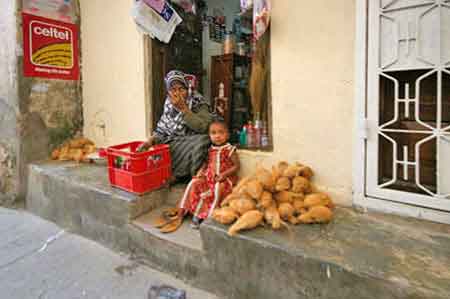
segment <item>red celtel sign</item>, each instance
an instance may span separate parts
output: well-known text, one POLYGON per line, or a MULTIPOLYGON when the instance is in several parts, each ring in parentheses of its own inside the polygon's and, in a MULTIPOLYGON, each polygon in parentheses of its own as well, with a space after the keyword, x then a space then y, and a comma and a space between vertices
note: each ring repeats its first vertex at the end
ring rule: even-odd
POLYGON ((70 80, 78 80, 79 76, 79 64, 78 59, 79 55, 78 44, 78 29, 76 25, 57 21, 24 13, 23 14, 24 65, 24 75, 28 77, 39 77, 70 80))

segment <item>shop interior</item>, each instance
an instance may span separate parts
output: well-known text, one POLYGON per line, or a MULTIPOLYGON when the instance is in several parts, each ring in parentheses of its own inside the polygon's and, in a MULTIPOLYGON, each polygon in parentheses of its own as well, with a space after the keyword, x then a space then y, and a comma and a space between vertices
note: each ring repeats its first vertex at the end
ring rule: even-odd
POLYGON ((256 150, 272 150, 270 100, 271 96, 268 82, 270 77, 269 60, 270 31, 265 32, 262 38, 255 42, 253 31, 253 11, 252 7, 242 11, 240 0, 197 0, 195 13, 185 11, 175 3, 171 3, 183 20, 177 27, 169 43, 165 44, 155 39, 152 40, 152 71, 153 119, 158 120, 162 112, 166 92, 163 78, 166 73, 173 69, 178 69, 193 76, 192 89, 200 93, 210 101, 212 111, 224 118, 230 129, 230 141, 241 148, 256 150))

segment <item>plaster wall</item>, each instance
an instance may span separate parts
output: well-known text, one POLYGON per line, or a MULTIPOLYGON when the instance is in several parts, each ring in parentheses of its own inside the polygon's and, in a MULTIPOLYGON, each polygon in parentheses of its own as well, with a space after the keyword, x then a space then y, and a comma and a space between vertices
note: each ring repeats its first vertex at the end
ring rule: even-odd
POLYGON ((2 1, 0 4, 0 37, 2 41, 0 44, 0 205, 12 201, 17 196, 18 190, 17 179, 18 175, 17 162, 17 150, 19 146, 18 137, 18 128, 17 124, 18 108, 17 67, 17 58, 16 53, 17 45, 16 8, 16 1, 2 1))
POLYGON ((271 46, 272 52, 272 92, 274 153, 270 154, 261 154, 246 152, 241 153, 245 172, 252 168, 258 161, 268 165, 281 159, 289 161, 299 160, 312 167, 316 173, 315 182, 320 188, 329 192, 339 204, 351 205, 352 183, 352 140, 354 132, 353 122, 354 82, 355 0, 332 1, 320 0, 304 2, 305 1, 288 0, 290 1, 272 1, 273 5, 271 46))
POLYGON ((81 41, 83 57, 82 75, 83 81, 83 96, 84 132, 86 136, 93 139, 100 146, 111 145, 145 138, 147 134, 146 116, 150 114, 146 109, 145 90, 151 82, 145 82, 144 69, 144 37, 138 32, 129 12, 134 1, 124 0, 111 1, 103 0, 81 0, 81 41))
MULTIPOLYGON (((8 205, 25 198, 27 190, 27 183, 28 163, 48 158, 51 148, 61 143, 75 134, 82 125, 82 118, 80 86, 80 81, 66 81, 24 77, 23 72, 23 47, 21 21, 21 0, 13 0, 0 2, 0 75, 0 204, 8 205)), ((77 10, 73 13, 78 14, 77 10)))

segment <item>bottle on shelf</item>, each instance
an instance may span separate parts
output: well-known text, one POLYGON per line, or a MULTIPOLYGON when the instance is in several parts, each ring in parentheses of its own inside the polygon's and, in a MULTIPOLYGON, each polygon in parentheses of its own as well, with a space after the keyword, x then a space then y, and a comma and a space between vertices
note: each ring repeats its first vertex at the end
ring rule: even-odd
POLYGON ((267 122, 263 122, 262 125, 261 143, 261 147, 263 148, 267 148, 269 145, 269 138, 268 131, 267 122))
POLYGON ((244 125, 241 130, 239 136, 239 143, 241 147, 246 147, 247 145, 247 127, 248 126, 244 125))
POLYGON ((229 124, 228 107, 229 107, 228 98, 225 97, 224 88, 224 84, 221 82, 219 85, 219 91, 218 95, 219 96, 214 99, 214 109, 215 113, 221 116, 227 124, 229 124))
POLYGON ((260 148, 261 146, 262 125, 262 123, 258 116, 255 121, 254 132, 254 143, 256 148, 260 148))
POLYGON ((247 126, 247 147, 250 148, 254 148, 255 146, 255 129, 251 121, 250 120, 247 126))

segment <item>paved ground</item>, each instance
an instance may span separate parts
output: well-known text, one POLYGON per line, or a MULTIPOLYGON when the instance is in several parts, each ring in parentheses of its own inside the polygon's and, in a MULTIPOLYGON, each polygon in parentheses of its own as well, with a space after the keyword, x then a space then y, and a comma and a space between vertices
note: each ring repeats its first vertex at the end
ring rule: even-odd
POLYGON ((107 298, 146 299, 148 290, 151 285, 165 283, 172 286, 186 290, 188 299, 216 299, 217 297, 203 291, 187 286, 180 281, 167 275, 130 260, 127 256, 122 256, 93 242, 62 230, 54 224, 47 222, 24 211, 11 210, 0 208, 0 295, 1 299, 56 298, 107 298))

